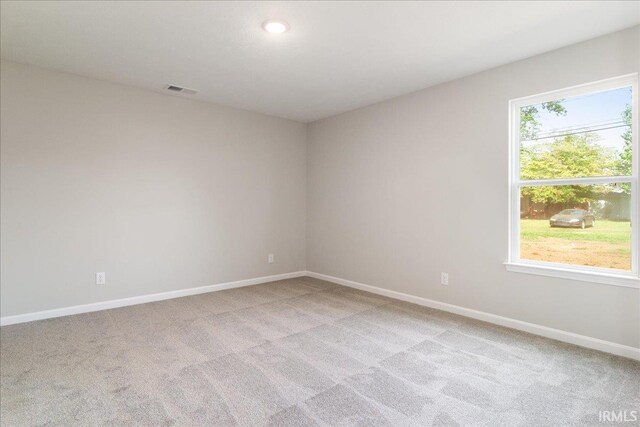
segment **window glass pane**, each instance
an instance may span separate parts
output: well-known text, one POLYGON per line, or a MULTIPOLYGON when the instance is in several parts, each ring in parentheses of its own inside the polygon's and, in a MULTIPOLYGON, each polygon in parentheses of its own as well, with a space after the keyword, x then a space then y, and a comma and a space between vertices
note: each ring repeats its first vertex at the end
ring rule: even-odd
POLYGON ((631 153, 632 147, 631 118, 632 91, 630 86, 618 89, 527 106, 520 109, 520 176, 522 180, 606 176, 631 176, 631 153))
POLYGON ((619 183, 602 185, 578 185, 522 187, 520 193, 521 210, 520 217, 520 259, 625 270, 631 270, 630 184, 619 183))

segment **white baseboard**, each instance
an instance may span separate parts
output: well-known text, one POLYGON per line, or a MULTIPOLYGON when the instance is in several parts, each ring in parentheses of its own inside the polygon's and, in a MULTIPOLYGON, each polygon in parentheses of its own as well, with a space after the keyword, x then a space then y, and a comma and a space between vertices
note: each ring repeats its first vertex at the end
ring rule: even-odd
POLYGON ((613 354, 631 359, 640 360, 640 349, 565 331, 501 316, 424 298, 368 285, 349 280, 318 273, 307 271, 305 275, 323 280, 384 296, 460 315, 545 337, 572 344, 613 354))
POLYGON ((640 349, 569 332, 484 312, 369 285, 345 279, 308 271, 297 271, 299 272, 286 273, 212 285, 119 299, 42 311, 10 316, 0 317, 0 326, 15 324, 64 316, 110 309, 187 296, 253 285, 292 278, 308 276, 400 300, 440 310, 515 329, 580 346, 597 350, 633 359, 640 360, 640 349))
POLYGON ((280 274, 211 285, 152 294, 74 306, 10 316, 0 317, 0 326, 10 325, 38 320, 91 312, 127 306, 193 295, 241 287, 259 284, 274 281, 305 276, 305 270, 296 272, 280 274))

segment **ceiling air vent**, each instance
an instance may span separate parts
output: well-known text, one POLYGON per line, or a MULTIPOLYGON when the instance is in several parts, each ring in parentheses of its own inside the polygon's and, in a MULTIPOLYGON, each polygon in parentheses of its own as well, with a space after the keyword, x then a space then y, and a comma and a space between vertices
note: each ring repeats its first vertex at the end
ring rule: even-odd
POLYGON ((199 92, 198 91, 193 89, 186 88, 175 85, 166 85, 165 90, 178 93, 182 93, 192 95, 193 95, 199 92))

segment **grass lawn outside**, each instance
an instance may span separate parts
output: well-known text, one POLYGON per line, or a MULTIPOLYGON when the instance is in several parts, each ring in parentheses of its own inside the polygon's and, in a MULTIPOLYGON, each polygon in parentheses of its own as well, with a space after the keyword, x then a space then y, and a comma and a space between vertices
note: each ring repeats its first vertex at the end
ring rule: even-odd
POLYGON ((520 223, 521 235, 521 259, 533 260, 627 270, 631 269, 631 231, 630 222, 619 221, 597 220, 595 226, 587 229, 550 227, 548 220, 522 219, 520 223))

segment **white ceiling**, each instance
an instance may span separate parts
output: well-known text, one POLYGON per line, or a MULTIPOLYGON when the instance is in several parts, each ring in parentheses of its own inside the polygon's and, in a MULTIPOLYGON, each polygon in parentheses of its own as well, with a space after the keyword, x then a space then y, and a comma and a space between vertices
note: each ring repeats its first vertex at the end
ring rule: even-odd
POLYGON ((159 91, 170 83, 200 90, 193 98, 306 122, 312 121, 540 53, 635 25, 640 23, 640 2, 533 1, 529 2, 232 2, 16 2, 2 1, 0 13, 2 58, 159 91), (265 33, 261 28, 262 21, 275 18, 287 20, 291 26, 290 32, 278 35, 265 33))

